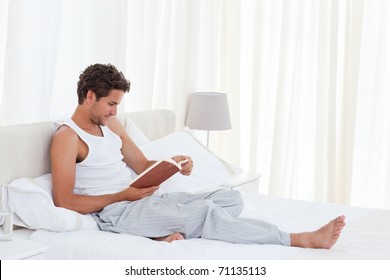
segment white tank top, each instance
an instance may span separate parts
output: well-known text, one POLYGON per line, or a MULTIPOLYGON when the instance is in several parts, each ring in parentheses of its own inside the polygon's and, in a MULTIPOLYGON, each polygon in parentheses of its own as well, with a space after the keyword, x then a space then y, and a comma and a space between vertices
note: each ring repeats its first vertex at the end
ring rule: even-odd
POLYGON ((85 143, 88 147, 88 155, 83 161, 76 164, 76 178, 75 182, 74 193, 88 195, 98 195, 118 192, 128 187, 132 177, 132 171, 123 160, 123 156, 121 150, 122 142, 119 136, 113 132, 106 126, 100 126, 104 136, 96 136, 88 133, 81 129, 71 118, 63 123, 72 128, 85 143))

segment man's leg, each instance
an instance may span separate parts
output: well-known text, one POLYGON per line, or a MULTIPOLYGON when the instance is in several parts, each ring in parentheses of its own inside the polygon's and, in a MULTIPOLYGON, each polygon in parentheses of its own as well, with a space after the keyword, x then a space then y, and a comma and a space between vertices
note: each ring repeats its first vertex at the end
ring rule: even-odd
POLYGON ((330 221, 330 222, 314 232, 294 233, 290 234, 291 238, 291 246, 307 248, 319 248, 328 249, 332 247, 337 241, 340 236, 341 232, 345 225, 345 216, 340 216, 335 219, 330 221))
POLYGON ((243 201, 240 192, 233 190, 218 189, 218 190, 208 192, 190 193, 165 194, 162 195, 162 198, 173 203, 176 201, 180 201, 181 204, 189 204, 196 201, 203 200, 207 200, 211 201, 216 205, 224 209, 226 212, 235 217, 238 217, 241 213, 243 209, 243 201))
POLYGON ((241 214, 244 205, 241 193, 235 190, 226 190, 220 189, 222 190, 215 191, 204 197, 204 199, 209 200, 213 202, 218 206, 224 209, 226 212, 235 217, 237 217, 241 214))
MULTIPOLYGON (((111 205, 98 214, 100 220, 99 224, 102 230, 134 234, 154 238, 172 235, 174 233, 181 233, 187 238, 193 238, 200 237, 236 243, 249 244, 277 244, 291 246, 322 248, 330 247, 336 242, 344 224, 343 218, 336 219, 317 231, 309 233, 288 234, 279 230, 276 226, 264 221, 258 220, 237 218, 210 199, 210 195, 203 195, 203 199, 199 199, 199 195, 192 195, 178 193, 164 195, 160 197, 152 196, 138 201, 126 203, 118 203, 111 205), (315 240, 326 238, 328 245, 320 245, 315 240)), ((234 207, 224 207, 228 209, 234 209, 234 207)))
POLYGON ((194 238, 201 237, 237 243, 256 244, 266 243, 281 244, 283 240, 289 243, 289 238, 288 234, 280 233, 277 227, 263 221, 240 219, 232 215, 231 213, 238 215, 242 208, 242 201, 238 192, 215 191, 217 192, 198 194, 177 193, 165 194, 161 196, 152 196, 133 202, 121 202, 109 205, 103 209, 100 213, 96 213, 95 217, 98 222, 101 229, 105 231, 109 231, 121 233, 126 233, 153 238, 165 237, 175 233, 182 233, 185 238, 194 238), (222 206, 216 204, 213 199, 222 206))
POLYGON ((162 237, 158 237, 152 238, 153 240, 160 241, 173 242, 171 241, 183 240, 185 239, 183 235, 181 233, 175 232, 177 233, 173 233, 167 236, 162 237))
MULTIPOLYGON (((183 203, 189 203, 193 201, 201 199, 204 200, 211 200, 216 204, 221 207, 231 215, 237 217, 241 212, 243 208, 243 201, 240 193, 236 191, 225 190, 221 189, 216 191, 209 192, 205 192, 194 194, 187 194, 186 198, 183 197, 183 203)), ((182 233, 176 232, 167 236, 154 238, 153 239, 157 241, 163 241, 170 242, 178 240, 182 240, 185 239, 182 233)))

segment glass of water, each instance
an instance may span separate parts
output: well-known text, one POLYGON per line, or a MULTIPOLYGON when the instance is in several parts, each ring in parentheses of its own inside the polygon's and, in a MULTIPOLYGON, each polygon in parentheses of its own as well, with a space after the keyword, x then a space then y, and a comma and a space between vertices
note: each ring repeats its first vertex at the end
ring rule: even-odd
POLYGON ((0 241, 8 241, 12 240, 13 224, 13 216, 11 212, 0 212, 0 241))

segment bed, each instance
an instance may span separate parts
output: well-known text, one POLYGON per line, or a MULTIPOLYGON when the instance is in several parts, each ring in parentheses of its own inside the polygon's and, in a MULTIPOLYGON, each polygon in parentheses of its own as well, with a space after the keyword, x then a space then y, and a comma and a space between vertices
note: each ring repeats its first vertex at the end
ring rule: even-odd
MULTIPOLYGON (((277 225, 283 230, 291 232, 311 231, 318 228, 340 214, 345 215, 347 224, 338 242, 330 250, 297 248, 274 245, 243 245, 197 238, 171 242, 160 242, 139 236, 112 233, 99 231, 93 219, 88 215, 82 215, 66 209, 55 207, 51 198, 50 164, 48 153, 51 139, 58 124, 51 122, 0 127, 0 183, 2 187, 1 208, 5 210, 14 212, 15 229, 14 236, 44 244, 49 248, 45 254, 45 259, 71 259, 94 260, 99 259, 146 260, 194 260, 301 260, 305 259, 326 260, 337 260, 342 259, 357 260, 390 259, 390 210, 353 207, 347 205, 293 200, 251 192, 241 191, 245 204, 241 217, 264 219, 277 225)), ((176 154, 185 153, 193 157, 195 163, 193 176, 188 177, 176 175, 161 186, 160 192, 188 191, 193 192, 222 188, 235 176, 241 172, 240 168, 225 162, 208 150, 186 130, 176 131, 175 114, 167 109, 119 114, 118 117, 130 135, 148 157, 157 159, 176 154)))

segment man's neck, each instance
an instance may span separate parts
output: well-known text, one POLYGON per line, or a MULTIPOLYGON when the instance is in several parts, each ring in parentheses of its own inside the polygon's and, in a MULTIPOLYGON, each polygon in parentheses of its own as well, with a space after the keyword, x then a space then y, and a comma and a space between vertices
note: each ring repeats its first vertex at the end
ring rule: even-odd
POLYGON ((84 110, 78 106, 75 111, 71 118, 76 124, 79 127, 83 130, 90 134, 97 136, 103 136, 103 134, 100 126, 92 121, 88 113, 84 110))

